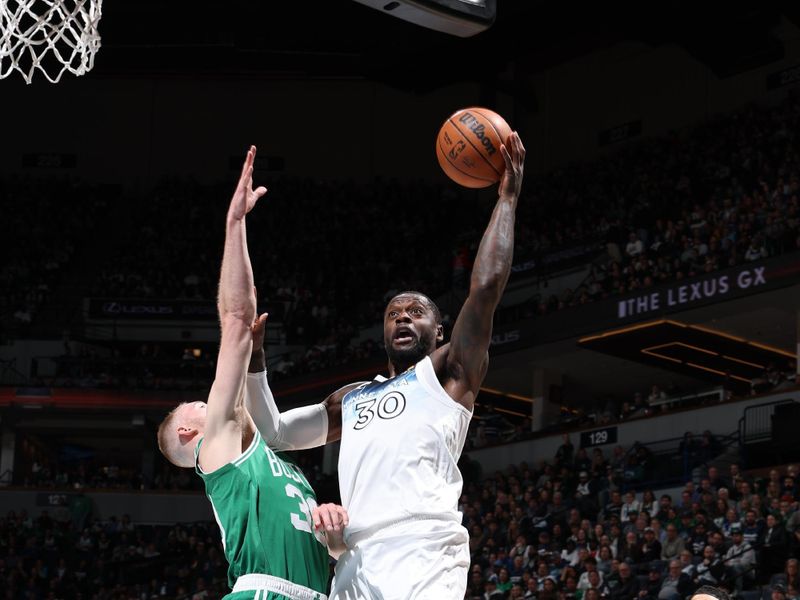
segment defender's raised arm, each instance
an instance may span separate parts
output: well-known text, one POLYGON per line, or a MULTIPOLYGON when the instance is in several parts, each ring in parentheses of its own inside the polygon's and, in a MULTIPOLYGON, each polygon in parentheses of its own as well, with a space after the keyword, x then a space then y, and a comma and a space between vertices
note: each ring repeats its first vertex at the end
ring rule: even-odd
POLYGON ((226 220, 226 235, 220 277, 218 297, 218 307, 221 329, 221 340, 216 373, 207 404, 207 416, 204 441, 200 451, 199 464, 206 471, 212 471, 235 459, 242 451, 242 437, 241 424, 237 422, 236 404, 242 394, 247 365, 252 347, 251 328, 255 319, 256 305, 252 269, 247 247, 245 217, 266 192, 264 187, 252 188, 253 161, 257 150, 252 145, 248 152, 237 187, 231 200, 226 220))

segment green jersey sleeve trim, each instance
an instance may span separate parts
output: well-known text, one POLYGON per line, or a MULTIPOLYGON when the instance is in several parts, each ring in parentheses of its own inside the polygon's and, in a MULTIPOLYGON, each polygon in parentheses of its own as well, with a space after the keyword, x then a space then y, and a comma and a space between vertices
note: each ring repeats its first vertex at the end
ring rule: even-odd
POLYGON ((213 482, 231 471, 238 468, 254 454, 260 445, 261 439, 260 433, 256 431, 251 443, 245 451, 237 458, 217 469, 209 473, 205 472, 199 464, 199 453, 204 437, 199 441, 195 449, 195 471, 205 482, 213 482))

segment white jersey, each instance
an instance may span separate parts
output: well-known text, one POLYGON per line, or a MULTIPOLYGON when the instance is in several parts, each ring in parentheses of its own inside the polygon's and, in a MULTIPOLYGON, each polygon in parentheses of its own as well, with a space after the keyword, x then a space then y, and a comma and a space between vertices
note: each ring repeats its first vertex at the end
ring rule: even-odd
POLYGON ((460 525, 461 517, 458 507, 463 481, 457 465, 467 434, 472 413, 451 398, 441 386, 434 371, 430 357, 426 357, 409 370, 388 380, 379 376, 349 392, 342 400, 342 431, 338 470, 342 502, 349 514, 349 525, 344 534, 348 543, 372 534, 383 528, 409 520, 430 519, 449 521, 460 525))

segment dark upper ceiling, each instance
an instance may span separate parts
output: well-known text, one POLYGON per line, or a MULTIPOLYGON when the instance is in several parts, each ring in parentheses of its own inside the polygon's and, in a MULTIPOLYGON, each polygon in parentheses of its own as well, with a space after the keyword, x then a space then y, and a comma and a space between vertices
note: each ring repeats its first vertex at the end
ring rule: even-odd
POLYGON ((103 45, 96 62, 94 76, 210 76, 278 78, 355 77, 379 80, 398 87, 422 91, 458 81, 475 81, 512 92, 526 89, 526 75, 616 42, 630 41, 656 45, 677 42, 722 77, 782 57, 783 46, 772 33, 782 14, 799 23, 800 8, 789 2, 783 7, 767 2, 750 1, 731 3, 681 1, 656 4, 626 1, 611 3, 576 1, 498 0, 498 17, 492 29, 471 38, 463 39, 427 30, 349 0, 319 0, 312 2, 253 0, 214 1, 199 0, 105 0, 100 28, 103 45))

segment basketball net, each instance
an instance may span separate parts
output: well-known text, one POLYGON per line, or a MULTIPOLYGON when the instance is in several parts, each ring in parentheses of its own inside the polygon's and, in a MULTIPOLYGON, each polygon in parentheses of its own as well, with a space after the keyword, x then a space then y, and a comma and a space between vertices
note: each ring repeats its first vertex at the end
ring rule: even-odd
POLYGON ((66 70, 80 77, 93 68, 95 54, 101 45, 97 26, 101 17, 102 0, 0 0, 0 78, 6 78, 15 70, 21 73, 26 82, 30 84, 36 71, 40 71, 49 82, 57 83, 66 70))

